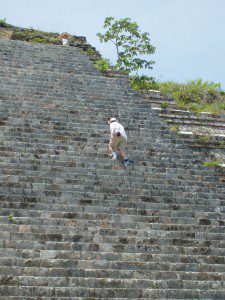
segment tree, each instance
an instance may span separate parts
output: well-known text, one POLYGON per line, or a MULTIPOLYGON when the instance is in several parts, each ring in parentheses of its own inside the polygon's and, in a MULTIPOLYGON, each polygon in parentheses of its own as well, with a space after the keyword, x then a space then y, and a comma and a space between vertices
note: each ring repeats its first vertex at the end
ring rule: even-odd
POLYGON ((117 63, 115 67, 120 70, 128 72, 135 71, 143 68, 148 69, 152 69, 152 65, 156 62, 152 61, 149 61, 139 57, 141 55, 150 55, 155 52, 155 48, 150 42, 149 33, 146 32, 142 33, 140 32, 139 27, 136 22, 131 22, 131 18, 126 18, 118 20, 115 20, 114 17, 106 17, 103 28, 107 28, 107 31, 103 34, 98 32, 97 35, 101 42, 107 42, 111 41, 115 45, 117 54, 117 63))

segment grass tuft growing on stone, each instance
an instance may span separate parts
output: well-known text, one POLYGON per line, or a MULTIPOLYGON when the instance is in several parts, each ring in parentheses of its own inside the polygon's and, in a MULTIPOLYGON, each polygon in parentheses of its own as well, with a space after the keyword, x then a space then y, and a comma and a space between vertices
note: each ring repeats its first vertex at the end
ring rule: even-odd
POLYGON ((222 164, 218 161, 207 161, 203 163, 204 166, 209 167, 217 167, 221 165, 222 164))
POLYGON ((10 214, 8 217, 8 222, 11 223, 13 222, 13 215, 10 214))

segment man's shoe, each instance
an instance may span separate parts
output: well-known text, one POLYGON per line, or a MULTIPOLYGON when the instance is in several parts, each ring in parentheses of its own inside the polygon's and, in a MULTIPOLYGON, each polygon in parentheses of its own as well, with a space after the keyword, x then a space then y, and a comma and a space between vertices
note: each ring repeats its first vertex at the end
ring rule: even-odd
POLYGON ((130 165, 131 162, 127 159, 123 161, 123 165, 126 166, 130 165))
POLYGON ((118 154, 115 152, 114 151, 111 155, 112 160, 117 160, 118 158, 118 154))

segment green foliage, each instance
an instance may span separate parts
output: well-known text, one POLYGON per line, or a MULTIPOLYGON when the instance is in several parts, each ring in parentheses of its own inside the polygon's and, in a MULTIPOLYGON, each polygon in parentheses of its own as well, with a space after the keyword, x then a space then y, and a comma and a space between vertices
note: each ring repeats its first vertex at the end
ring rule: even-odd
POLYGON ((171 95, 174 99, 178 107, 182 109, 186 109, 197 113, 202 112, 221 113, 225 113, 225 99, 224 92, 221 87, 220 83, 209 82, 207 81, 205 82, 201 79, 189 81, 185 83, 179 83, 171 81, 163 82, 155 81, 152 77, 144 76, 133 76, 131 80, 131 84, 133 88, 137 91, 142 91, 157 90, 171 95))
POLYGON ((130 83, 134 90, 139 91, 155 90, 159 90, 159 86, 158 81, 157 83, 153 77, 149 77, 144 75, 139 76, 135 75, 136 76, 132 76, 131 79, 130 83))
POLYGON ((95 50, 92 48, 88 48, 85 52, 90 55, 95 54, 96 54, 96 50, 95 50))
POLYGON ((48 37, 50 38, 46 39, 46 43, 47 41, 52 44, 61 45, 61 40, 57 37, 48 37))
POLYGON ((8 27, 6 23, 6 18, 2 18, 4 19, 0 19, 0 27, 5 27, 3 28, 8 27))
POLYGON ((13 215, 10 214, 8 217, 8 222, 11 223, 13 222, 13 215))
POLYGON ((136 22, 132 22, 130 18, 126 18, 118 20, 115 20, 114 17, 106 17, 103 28, 107 28, 106 33, 96 33, 101 42, 107 42, 111 41, 115 45, 117 53, 117 60, 116 69, 127 72, 136 71, 143 68, 148 69, 152 69, 152 65, 154 64, 154 61, 149 61, 140 58, 140 55, 152 55, 155 51, 155 47, 150 44, 149 32, 140 33, 139 27, 136 22))
POLYGON ((220 141, 219 144, 222 149, 225 148, 225 141, 220 141))
POLYGON ((151 285, 151 289, 157 289, 157 283, 155 282, 154 281, 151 285))
POLYGON ((199 135, 198 137, 197 135, 198 140, 203 143, 209 142, 210 141, 210 137, 208 136, 203 135, 199 135))
POLYGON ((178 134, 180 129, 179 126, 175 125, 171 125, 173 126, 170 126, 170 131, 177 135, 178 134))
POLYGON ((203 83, 202 79, 197 79, 199 80, 194 80, 188 81, 184 84, 181 84, 169 81, 161 84, 161 88, 160 89, 164 92, 171 92, 176 100, 186 104, 199 103, 212 103, 219 95, 221 91, 221 84, 207 81, 203 83))
POLYGON ((32 31, 31 29, 23 30, 22 30, 18 28, 16 28, 13 33, 12 38, 16 40, 28 40, 30 37, 31 35, 33 39, 35 37, 33 36, 32 35, 32 31))
POLYGON ((99 71, 104 72, 108 71, 110 64, 110 63, 109 59, 100 59, 102 60, 97 60, 95 64, 96 69, 101 70, 99 71))
POLYGON ((218 161, 207 161, 203 163, 204 166, 211 167, 216 167, 221 165, 222 164, 218 161))
POLYGON ((12 39, 25 41, 32 42, 48 44, 50 43, 53 44, 61 44, 61 42, 59 38, 58 37, 58 33, 49 33, 38 30, 35 30, 31 28, 30 29, 26 29, 16 28, 13 33, 12 38, 12 39))
POLYGON ((162 104, 161 102, 161 106, 163 109, 167 109, 169 105, 170 104, 166 101, 165 100, 162 104))
POLYGON ((29 42, 36 43, 42 43, 47 44, 48 43, 45 39, 41 38, 35 38, 30 40, 29 41, 29 42))
POLYGON ((187 109, 194 112, 199 112, 206 111, 214 113, 218 113, 224 111, 225 111, 225 105, 224 98, 222 95, 221 85, 219 83, 209 82, 204 82, 200 79, 196 80, 192 80, 184 84, 168 81, 170 82, 164 82, 160 84, 160 91, 167 93, 171 93, 173 98, 180 108, 187 109))

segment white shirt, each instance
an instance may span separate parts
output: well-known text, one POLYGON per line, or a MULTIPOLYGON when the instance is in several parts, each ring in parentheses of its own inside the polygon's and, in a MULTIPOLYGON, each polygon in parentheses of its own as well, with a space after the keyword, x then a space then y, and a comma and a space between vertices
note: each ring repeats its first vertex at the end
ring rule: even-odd
POLYGON ((123 126, 117 122, 115 121, 111 123, 110 126, 111 138, 115 136, 118 131, 127 141, 127 137, 128 138, 123 126))
POLYGON ((64 38, 62 38, 63 47, 64 46, 69 46, 69 40, 64 38))

